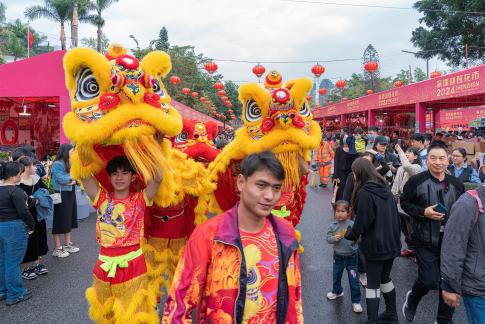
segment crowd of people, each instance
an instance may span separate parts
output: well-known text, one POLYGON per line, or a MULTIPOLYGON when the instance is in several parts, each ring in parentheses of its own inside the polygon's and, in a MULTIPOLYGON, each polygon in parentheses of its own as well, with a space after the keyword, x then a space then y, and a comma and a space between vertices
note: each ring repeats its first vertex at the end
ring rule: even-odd
POLYGON ((75 188, 76 182, 69 176, 69 153, 73 147, 69 144, 62 144, 53 163, 38 161, 34 147, 27 145, 19 147, 9 153, 9 158, 0 162, 0 300, 6 300, 6 305, 10 306, 32 298, 32 292, 24 287, 23 280, 32 280, 48 273, 48 270, 41 260, 49 251, 48 242, 47 219, 53 219, 52 233, 54 245, 52 256, 64 258, 80 250, 72 243, 71 230, 77 227, 77 207, 75 195, 75 188), (54 202, 54 198, 57 194, 59 198, 54 202), (65 237, 61 245, 61 235, 65 237))
POLYGON ((436 323, 452 323, 454 309, 460 304, 460 294, 463 298, 469 323, 485 323, 485 220, 482 215, 485 198, 485 189, 481 184, 485 178, 478 161, 467 161, 466 149, 459 147, 449 148, 443 140, 449 136, 464 139, 460 134, 438 132, 434 135, 415 133, 408 142, 401 140, 396 131, 389 137, 380 133, 378 127, 369 127, 367 134, 359 127, 352 131, 345 129, 340 133, 328 133, 323 136, 320 147, 314 154, 315 167, 319 167, 321 187, 327 187, 333 157, 333 203, 336 220, 328 227, 327 240, 334 247, 333 287, 326 297, 331 300, 344 296, 340 282, 343 270, 347 270, 350 284, 353 312, 361 312, 359 282, 364 286, 369 323, 398 323, 395 288, 390 276, 394 259, 399 256, 412 257, 417 264, 418 275, 408 292, 401 310, 406 321, 413 322, 420 300, 432 289, 439 289, 439 296, 436 323), (385 300, 385 312, 378 314, 380 296, 385 300), (401 248, 401 232, 405 236, 406 249, 401 248))
MULTIPOLYGON (((476 161, 468 161, 466 151, 459 147, 450 149, 445 143, 446 136, 463 136, 454 134, 413 134, 409 141, 402 140, 397 133, 387 136, 374 126, 366 130, 358 127, 353 130, 323 134, 320 148, 314 151, 311 167, 318 170, 321 187, 333 191, 332 203, 335 218, 328 228, 326 239, 333 247, 333 284, 326 297, 331 301, 344 296, 341 280, 345 269, 348 275, 351 293, 352 309, 355 313, 363 313, 360 283, 364 286, 368 323, 398 323, 398 308, 409 323, 413 321, 421 300, 430 290, 439 289, 436 324, 452 323, 454 310, 463 298, 469 323, 485 323, 485 220, 484 216, 485 189, 482 185, 485 175, 476 161), (390 276, 395 257, 413 257, 418 269, 417 279, 410 285, 403 305, 397 305, 395 285, 390 276), (385 301, 385 310, 379 314, 380 298, 385 301), (403 234, 406 248, 400 243, 403 234)), ((241 162, 241 173, 236 180, 241 199, 235 207, 198 226, 188 241, 167 297, 162 323, 176 323, 190 317, 195 306, 201 319, 216 322, 231 313, 234 321, 298 323, 303 321, 298 244, 293 226, 271 213, 280 198, 285 173, 281 164, 270 151, 250 155, 241 162), (211 309, 211 305, 224 298, 228 300, 223 311, 211 309), (230 283, 222 296, 218 276, 226 277, 230 283), (197 291, 196 295, 188 296, 185 291, 197 291), (239 293, 242 286, 246 294, 239 293), (254 247, 265 245, 263 250, 254 247), (228 279, 238 277, 236 282, 228 279)), ((73 243, 71 232, 77 225, 75 182, 70 175, 69 157, 73 149, 71 144, 62 144, 52 164, 38 161, 33 147, 25 146, 12 151, 10 161, 0 161, 0 299, 11 305, 27 300, 33 293, 24 288, 23 280, 32 280, 49 273, 41 259, 49 252, 46 218, 52 217, 53 257, 64 258, 80 250, 73 243)), ((128 192, 135 171, 129 161, 116 156, 106 167, 115 192, 103 192, 92 178, 81 179, 90 198, 98 206, 98 222, 108 211, 101 208, 101 202, 115 200, 126 205, 135 196, 140 205, 149 206, 160 180, 147 188, 142 195, 128 192)), ((135 242, 137 248, 130 252, 133 260, 138 258, 140 232, 130 232, 125 243, 116 243, 123 249, 135 242)), ((104 239, 99 229, 97 236, 102 251, 108 251, 115 243, 104 239)), ((229 141, 233 133, 226 131, 218 136, 220 142, 229 141)), ((142 214, 127 217, 124 221, 142 222, 142 214)))

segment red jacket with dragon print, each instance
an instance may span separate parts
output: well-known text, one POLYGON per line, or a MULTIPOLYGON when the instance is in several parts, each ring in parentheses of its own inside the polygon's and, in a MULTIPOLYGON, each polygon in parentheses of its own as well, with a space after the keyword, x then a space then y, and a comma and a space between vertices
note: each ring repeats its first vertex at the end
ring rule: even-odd
MULTIPOLYGON (((238 203, 236 206, 198 226, 192 234, 187 244, 182 258, 178 264, 172 285, 166 301, 162 323, 192 323, 192 310, 197 307, 197 323, 242 323, 248 279, 241 240, 238 227, 237 215, 238 203)), ((270 214, 269 218, 277 239, 280 268, 278 279, 277 312, 277 323, 303 323, 303 316, 301 294, 301 278, 297 243, 294 230, 290 223, 283 219, 270 214)))

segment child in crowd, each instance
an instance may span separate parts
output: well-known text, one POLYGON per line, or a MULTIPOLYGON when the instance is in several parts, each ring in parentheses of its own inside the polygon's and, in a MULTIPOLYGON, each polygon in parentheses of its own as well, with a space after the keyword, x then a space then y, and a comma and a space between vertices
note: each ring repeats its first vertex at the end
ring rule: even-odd
POLYGON ((96 235, 100 250, 99 257, 93 271, 93 286, 85 292, 90 305, 89 313, 92 319, 97 322, 110 322, 127 323, 131 321, 143 320, 150 323, 158 320, 155 308, 156 300, 156 293, 148 284, 148 275, 145 259, 140 246, 140 241, 143 236, 145 208, 152 205, 152 200, 158 189, 161 179, 156 179, 148 183, 143 191, 131 191, 130 186, 136 179, 137 175, 135 170, 127 158, 123 156, 116 156, 108 162, 106 169, 113 191, 108 191, 99 187, 95 178, 91 176, 82 180, 84 188, 97 212, 96 235))
POLYGON ((334 252, 333 275, 333 290, 326 295, 330 301, 343 296, 343 289, 341 285, 341 280, 344 269, 347 270, 351 292, 352 308, 355 313, 362 313, 362 307, 360 303, 361 295, 358 277, 357 267, 358 261, 357 244, 344 238, 347 228, 353 226, 353 221, 348 219, 349 209, 349 202, 341 200, 335 202, 335 221, 330 224, 327 233, 327 242, 333 245, 334 252))

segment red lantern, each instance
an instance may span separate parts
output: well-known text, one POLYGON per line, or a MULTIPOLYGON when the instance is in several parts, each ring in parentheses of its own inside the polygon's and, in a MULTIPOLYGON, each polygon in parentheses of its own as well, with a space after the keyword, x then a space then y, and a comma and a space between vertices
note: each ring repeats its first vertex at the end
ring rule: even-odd
POLYGON ((190 89, 188 88, 183 88, 182 91, 182 93, 186 95, 190 93, 190 89))
POLYGON ((442 73, 438 71, 435 71, 430 74, 430 78, 436 78, 441 76, 442 74, 442 73))
POLYGON ((179 77, 174 75, 175 76, 171 76, 169 79, 171 83, 175 85, 179 83, 180 83, 180 79, 179 77))
POLYGON ((225 96, 226 94, 225 90, 220 90, 217 92, 219 96, 225 96))
POLYGON ((192 91, 191 96, 194 98, 198 97, 199 93, 197 92, 193 92, 192 91))
POLYGON ((200 97, 199 101, 200 100, 202 102, 203 102, 207 99, 204 97, 200 97))
POLYGON ((338 80, 335 85, 336 85, 337 88, 342 89, 346 86, 346 81, 344 80, 338 80))
POLYGON ((217 83, 214 83, 213 87, 217 90, 221 90, 225 87, 224 86, 222 83, 218 82, 215 82, 217 83))
POLYGON ((404 85, 405 84, 401 81, 398 81, 394 82, 394 84, 395 87, 400 87, 404 85))
POLYGON ((319 94, 323 96, 327 93, 327 89, 325 88, 320 88, 319 90, 319 94))
POLYGON ((231 109, 230 109, 227 111, 231 114, 233 114, 233 110, 231 109))
POLYGON ((369 95, 374 93, 374 91, 370 89, 365 92, 369 95))
POLYGON ((204 69, 211 75, 217 71, 218 67, 216 63, 213 62, 209 62, 204 65, 204 69))
POLYGON ((231 108, 233 106, 231 102, 226 102, 226 107, 231 108))
POLYGON ((228 97, 226 96, 221 96, 221 100, 223 101, 227 101, 228 99, 228 97))
POLYGON ((252 72, 258 77, 258 79, 264 74, 266 70, 265 67, 259 64, 258 64, 252 68, 252 72))
POLYGON ((378 63, 374 61, 369 61, 364 65, 364 69, 369 73, 372 73, 378 70, 378 63))
POLYGON ((236 116, 232 115, 231 117, 234 121, 236 118, 236 116))
POLYGON ((306 98, 309 102, 312 98, 312 96, 311 95, 307 95, 306 98))
POLYGON ((315 78, 319 78, 325 71, 325 68, 317 63, 318 64, 314 65, 311 69, 311 72, 314 74, 315 78))

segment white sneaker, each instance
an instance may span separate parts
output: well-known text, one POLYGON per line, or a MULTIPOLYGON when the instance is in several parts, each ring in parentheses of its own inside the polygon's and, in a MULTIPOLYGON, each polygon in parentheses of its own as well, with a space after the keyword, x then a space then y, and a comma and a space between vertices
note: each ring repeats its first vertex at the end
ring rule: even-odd
POLYGON ((367 285, 367 277, 366 273, 363 273, 359 274, 359 280, 362 286, 366 287, 367 285))
POLYGON ((69 256, 70 254, 62 248, 55 248, 52 254, 53 257, 64 258, 69 256))
POLYGON ((327 293, 327 298, 330 300, 334 300, 343 296, 344 295, 343 291, 340 295, 339 293, 338 295, 332 292, 328 292, 330 293, 327 293))
POLYGON ((69 253, 76 253, 80 251, 80 249, 72 244, 72 242, 62 248, 69 253))
POLYGON ((352 306, 353 312, 358 313, 362 313, 363 311, 362 307, 360 303, 356 303, 358 304, 352 304, 352 306))

